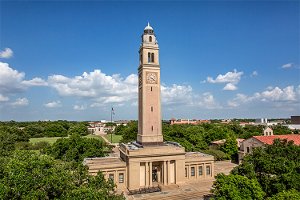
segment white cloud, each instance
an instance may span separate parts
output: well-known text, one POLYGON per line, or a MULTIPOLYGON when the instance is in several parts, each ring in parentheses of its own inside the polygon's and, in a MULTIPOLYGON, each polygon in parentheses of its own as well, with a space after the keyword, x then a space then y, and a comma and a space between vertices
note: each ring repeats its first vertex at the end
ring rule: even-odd
POLYGON ((249 76, 254 77, 258 75, 258 72, 257 71, 253 71, 251 75, 249 76))
POLYGON ((4 102, 9 100, 9 98, 1 94, 0 95, 0 102, 4 102))
POLYGON ((207 77, 207 80, 205 80, 209 83, 226 83, 226 84, 223 89, 224 90, 237 90, 237 86, 236 86, 240 81, 243 74, 243 72, 238 72, 235 68, 232 72, 228 72, 225 74, 224 75, 220 74, 214 79, 211 77, 207 77))
POLYGON ((21 72, 18 72, 18 71, 11 68, 9 66, 7 63, 0 62, 0 93, 5 94, 14 93, 22 91, 25 89, 24 85, 20 84, 24 78, 25 77, 25 73, 21 72))
POLYGON ((220 74, 216 77, 216 79, 211 78, 213 77, 207 77, 207 82, 212 83, 235 83, 235 84, 239 82, 241 78, 241 77, 243 74, 243 72, 237 72, 237 71, 235 68, 233 72, 228 72, 224 75, 220 74))
POLYGON ((11 58, 13 56, 13 52, 10 48, 6 48, 2 51, 0 51, 0 58, 11 58))
POLYGON ((291 68, 295 65, 292 63, 288 63, 283 65, 280 67, 284 69, 291 68))
POLYGON ((251 96, 248 96, 244 94, 237 94, 236 97, 231 100, 230 100, 226 103, 231 107, 236 107, 242 104, 249 103, 254 101, 271 102, 287 102, 285 103, 299 101, 299 99, 297 99, 297 95, 298 91, 294 89, 294 86, 288 86, 282 89, 278 87, 268 87, 267 90, 260 92, 255 93, 251 96))
POLYGON ((45 107, 50 108, 57 108, 62 106, 60 101, 54 101, 44 104, 45 107))
POLYGON ((227 83, 223 89, 224 90, 226 90, 233 91, 238 89, 237 86, 232 83, 227 83))
POLYGON ((260 93, 259 97, 260 97, 262 101, 295 101, 296 99, 296 94, 294 90, 294 86, 288 86, 285 88, 281 89, 278 87, 276 87, 271 90, 263 91, 265 92, 260 93))
POLYGON ((214 109, 221 108, 221 107, 216 101, 214 97, 210 92, 205 92, 207 93, 204 93, 197 98, 195 98, 195 105, 198 105, 203 108, 210 109, 214 109))
POLYGON ((23 84, 27 86, 47 86, 48 84, 46 81, 38 77, 36 77, 31 80, 25 80, 21 82, 23 84))
POLYGON ((162 103, 167 104, 181 104, 179 103, 187 104, 191 104, 192 98, 192 87, 188 85, 188 86, 183 85, 179 85, 173 84, 171 87, 165 86, 162 85, 161 87, 162 103))
POLYGON ((42 79, 37 77, 31 80, 24 80, 25 76, 25 72, 19 72, 16 70, 10 67, 8 63, 0 62, 0 92, 2 95, 6 95, 18 93, 25 91, 28 87, 35 86, 45 86, 48 84, 42 79))
POLYGON ((137 98, 137 84, 138 80, 137 75, 133 74, 130 75, 124 79, 117 74, 110 76, 103 73, 99 70, 95 70, 92 72, 87 73, 85 72, 80 76, 76 76, 71 78, 60 75, 54 75, 48 77, 48 82, 49 86, 54 88, 62 96, 76 96, 76 97, 93 99, 95 101, 99 103, 117 103, 131 100, 137 98))
POLYGON ((86 106, 82 105, 74 105, 73 108, 75 110, 81 111, 86 109, 86 106))
POLYGON ((29 102, 27 98, 17 98, 16 101, 11 103, 11 105, 16 107, 17 106, 26 106, 30 103, 29 102))

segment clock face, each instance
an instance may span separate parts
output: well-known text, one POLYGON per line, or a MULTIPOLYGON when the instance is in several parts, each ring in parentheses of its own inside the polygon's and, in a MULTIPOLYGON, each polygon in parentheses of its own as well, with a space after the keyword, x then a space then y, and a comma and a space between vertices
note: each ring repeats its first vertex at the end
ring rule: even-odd
POLYGON ((147 83, 148 83, 152 84, 157 83, 157 77, 156 73, 151 72, 146 74, 147 83))

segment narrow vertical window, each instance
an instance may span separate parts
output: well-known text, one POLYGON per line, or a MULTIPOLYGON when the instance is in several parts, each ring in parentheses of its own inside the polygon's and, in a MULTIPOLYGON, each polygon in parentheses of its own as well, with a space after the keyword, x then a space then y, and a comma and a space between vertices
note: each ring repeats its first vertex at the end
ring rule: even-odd
POLYGON ((201 176, 202 176, 203 172, 203 170, 202 166, 199 166, 198 169, 198 175, 201 176))
POLYGON ((149 36, 149 42, 152 42, 152 36, 149 36))
POLYGON ((185 177, 187 177, 187 168, 185 168, 185 177))
POLYGON ((154 62, 154 53, 152 53, 151 56, 151 62, 154 62))
POLYGON ((148 63, 152 62, 151 61, 151 53, 149 51, 148 56, 148 63))
POLYGON ((109 179, 113 181, 114 181, 114 174, 109 174, 109 179))
POLYGON ((151 128, 153 132, 153 125, 151 128))
POLYGON ((119 176, 119 183, 124 183, 124 173, 120 173, 119 176))
POLYGON ((195 176, 195 167, 191 167, 191 176, 195 176))
POLYGON ((153 112, 153 106, 151 106, 151 112, 153 112))
POLYGON ((210 175, 211 173, 210 166, 206 166, 206 175, 210 175))
POLYGON ((152 88, 151 86, 151 90, 152 92, 152 88))

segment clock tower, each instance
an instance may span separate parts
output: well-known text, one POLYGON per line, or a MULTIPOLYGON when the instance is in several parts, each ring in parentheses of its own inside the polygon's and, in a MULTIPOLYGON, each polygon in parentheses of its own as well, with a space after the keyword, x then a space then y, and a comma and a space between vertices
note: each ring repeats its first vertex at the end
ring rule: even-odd
POLYGON ((161 102, 160 77, 159 50, 157 41, 152 27, 148 24, 144 30, 142 37, 142 42, 139 51, 139 66, 138 71, 139 77, 138 94, 139 100, 138 104, 139 108, 138 119, 138 131, 137 142, 143 145, 155 145, 163 143, 161 115, 161 102))

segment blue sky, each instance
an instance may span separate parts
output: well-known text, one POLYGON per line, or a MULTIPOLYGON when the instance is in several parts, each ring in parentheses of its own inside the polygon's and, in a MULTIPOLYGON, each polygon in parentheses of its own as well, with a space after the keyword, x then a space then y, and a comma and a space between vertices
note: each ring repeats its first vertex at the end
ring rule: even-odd
POLYGON ((299 1, 187 1, 123 1, 117 2, 97 1, 0 1, 0 120, 91 120, 110 119, 110 106, 115 108, 115 119, 137 119, 137 83, 138 51, 143 30, 149 20, 159 42, 162 86, 162 110, 164 119, 177 118, 195 118, 199 119, 218 118, 232 118, 289 117, 293 115, 300 115, 300 6, 299 1))

